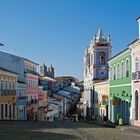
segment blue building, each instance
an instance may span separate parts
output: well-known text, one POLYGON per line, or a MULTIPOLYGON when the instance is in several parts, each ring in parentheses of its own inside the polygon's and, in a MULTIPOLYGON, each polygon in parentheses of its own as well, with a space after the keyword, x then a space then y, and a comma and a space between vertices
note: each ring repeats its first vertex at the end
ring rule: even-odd
POLYGON ((97 36, 95 34, 94 36, 91 40, 88 47, 85 49, 84 56, 84 96, 83 98, 84 102, 88 109, 86 110, 88 118, 90 118, 95 115, 94 111, 96 106, 95 99, 96 97, 94 93, 94 89, 93 84, 98 80, 103 80, 108 79, 109 68, 108 65, 108 61, 111 57, 112 47, 110 42, 111 40, 109 34, 107 37, 103 35, 102 27, 101 29, 100 27, 97 36))
POLYGON ((26 120, 27 119, 26 112, 27 98, 26 93, 26 89, 25 91, 26 87, 26 83, 18 81, 17 86, 17 101, 18 115, 18 120, 26 120))

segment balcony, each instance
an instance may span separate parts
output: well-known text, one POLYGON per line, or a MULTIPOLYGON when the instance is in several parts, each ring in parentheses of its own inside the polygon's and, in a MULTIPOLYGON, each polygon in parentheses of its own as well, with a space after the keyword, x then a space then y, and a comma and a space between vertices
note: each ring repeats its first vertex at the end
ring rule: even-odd
POLYGON ((12 95, 16 95, 16 90, 12 90, 4 89, 0 91, 0 94, 4 96, 12 95))
POLYGON ((24 73, 28 73, 39 76, 39 73, 38 72, 26 69, 25 71, 24 69, 24 73))
POLYGON ((139 80, 140 78, 140 71, 138 71, 133 73, 132 74, 132 79, 135 80, 139 80))
POLYGON ((20 96, 16 98, 18 99, 16 100, 27 100, 27 96, 20 96))
POLYGON ((27 104, 28 105, 40 103, 39 102, 37 99, 31 99, 31 101, 28 101, 27 104))

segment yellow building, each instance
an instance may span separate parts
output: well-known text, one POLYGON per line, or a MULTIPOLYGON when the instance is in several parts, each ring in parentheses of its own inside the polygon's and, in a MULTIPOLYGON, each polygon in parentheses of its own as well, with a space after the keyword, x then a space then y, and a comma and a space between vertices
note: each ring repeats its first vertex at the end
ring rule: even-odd
POLYGON ((47 91, 43 90, 43 88, 44 87, 40 86, 37 88, 39 89, 38 98, 39 101, 38 106, 38 119, 39 121, 43 121, 47 120, 47 114, 48 102, 47 91))
POLYGON ((94 88, 94 100, 95 108, 94 110, 96 115, 95 116, 99 119, 103 119, 104 117, 108 118, 108 107, 109 91, 109 87, 108 80, 104 80, 98 81, 98 80, 93 84, 94 88))
POLYGON ((8 70, 4 69, 0 67, 0 120, 16 120, 17 118, 17 114, 16 97, 16 90, 17 78, 17 74, 8 70))

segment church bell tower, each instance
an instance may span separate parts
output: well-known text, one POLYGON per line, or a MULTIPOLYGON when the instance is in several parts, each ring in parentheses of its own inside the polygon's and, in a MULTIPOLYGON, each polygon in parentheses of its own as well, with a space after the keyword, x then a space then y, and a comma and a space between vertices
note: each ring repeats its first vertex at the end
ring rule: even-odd
POLYGON ((109 34, 106 38, 103 34, 103 32, 102 28, 99 28, 99 30, 97 36, 95 34, 94 36, 91 40, 90 44, 89 44, 88 48, 85 49, 84 62, 84 79, 93 80, 99 80, 108 79, 109 68, 108 67, 108 60, 111 58, 112 48, 110 41, 111 41, 110 35, 109 34))

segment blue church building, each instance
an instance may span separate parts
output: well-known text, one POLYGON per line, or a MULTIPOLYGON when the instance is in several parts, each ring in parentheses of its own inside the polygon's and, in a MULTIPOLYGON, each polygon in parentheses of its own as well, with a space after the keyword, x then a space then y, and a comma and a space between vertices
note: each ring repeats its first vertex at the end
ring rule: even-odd
POLYGON ((84 54, 84 98, 86 106, 87 106, 86 113, 88 117, 89 118, 95 115, 94 109, 96 104, 95 101, 96 96, 94 93, 94 89, 93 84, 99 81, 103 80, 108 79, 109 75, 109 71, 108 60, 111 58, 112 48, 110 41, 111 41, 110 36, 109 34, 107 37, 103 35, 103 31, 100 27, 97 35, 98 36, 94 35, 89 44, 87 48, 85 49, 84 54))

